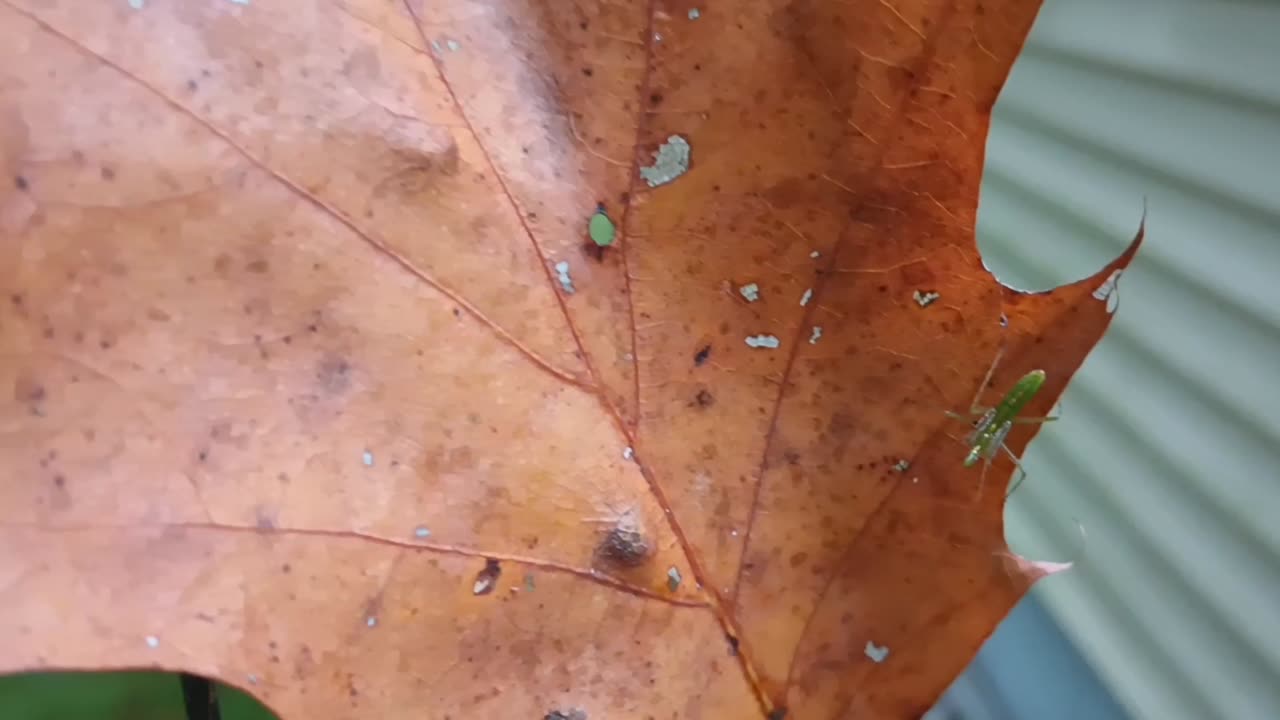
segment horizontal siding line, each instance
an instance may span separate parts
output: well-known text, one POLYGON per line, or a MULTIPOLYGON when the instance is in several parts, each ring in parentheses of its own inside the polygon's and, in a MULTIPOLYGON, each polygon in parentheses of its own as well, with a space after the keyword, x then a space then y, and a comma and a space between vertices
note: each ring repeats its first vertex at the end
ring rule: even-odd
POLYGON ((1280 115, 1280 102, 1266 95, 1254 94, 1243 88, 1225 85, 1220 77, 1191 77, 1184 75, 1181 68, 1174 72, 1169 72, 1154 64, 1147 66, 1120 62, 1065 46, 1040 42, 1027 44, 1019 60, 1028 59, 1072 68, 1078 71, 1110 79, 1121 78, 1139 85, 1154 87, 1181 94, 1203 97, 1217 105, 1243 107, 1258 113, 1280 115))

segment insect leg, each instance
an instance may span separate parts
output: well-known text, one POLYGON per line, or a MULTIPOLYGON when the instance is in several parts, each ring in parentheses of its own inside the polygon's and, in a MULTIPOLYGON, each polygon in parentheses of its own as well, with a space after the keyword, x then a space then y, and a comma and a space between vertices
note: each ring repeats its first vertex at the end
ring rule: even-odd
POLYGON ((985 484, 985 477, 990 466, 991 462, 991 458, 985 456, 980 474, 978 491, 975 499, 975 503, 980 502, 983 492, 985 484))
POLYGON ((964 414, 948 410, 944 411, 944 415, 951 419, 966 422, 973 423, 977 422, 980 418, 992 412, 993 408, 985 407, 976 407, 968 414, 964 414))
POLYGON ((1020 460, 1008 447, 1001 442, 1000 449, 1004 451, 1015 465, 1019 474, 1017 479, 1010 488, 1006 494, 1006 500, 1015 492, 1026 477, 1027 474, 1020 460))
POLYGON ((1026 417, 1016 418, 1012 421, 1017 424, 1035 424, 1057 420, 1062 417, 1061 400, 1050 411, 1057 410, 1057 415, 1050 415, 1039 417, 1026 417))
POLYGON ((971 413, 976 415, 981 413, 986 409, 979 405, 979 401, 983 392, 987 387, 995 370, 1001 359, 1004 349, 1002 346, 998 349, 994 359, 977 390, 971 404, 971 413))
POLYGON ((989 427, 995 416, 995 410, 991 408, 987 408, 982 412, 981 417, 966 416, 947 410, 945 414, 951 419, 958 420, 971 424, 971 428, 963 443, 971 447, 976 445, 980 437, 989 427))
POLYGON ((1045 416, 1041 417, 1016 417, 1011 420, 1012 423, 1017 424, 1040 424, 1059 420, 1062 416, 1045 416))

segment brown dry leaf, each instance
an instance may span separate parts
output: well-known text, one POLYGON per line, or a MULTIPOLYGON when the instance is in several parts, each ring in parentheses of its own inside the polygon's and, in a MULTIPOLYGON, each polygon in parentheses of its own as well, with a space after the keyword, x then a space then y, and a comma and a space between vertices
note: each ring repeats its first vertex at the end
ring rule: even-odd
MULTIPOLYGON (((0 383, 3 387, 0 501, 0 669, 164 667, 212 675, 256 693, 285 717, 534 718, 581 709, 590 718, 911 718, 923 713, 1035 578, 1050 570, 1010 556, 1001 534, 1003 457, 986 477, 962 467, 964 426, 942 412, 964 409, 1000 346, 1006 349, 987 402, 1032 366, 1049 372, 1031 414, 1046 412, 1110 320, 1092 292, 1111 271, 1045 296, 1005 293, 981 266, 972 235, 988 115, 1038 6, 1018 0, 921 0, 583 3, 554 0, 66 2, 0 2, 0 254, 0 383), (672 134, 691 144, 692 170, 652 189, 637 171, 672 134), (586 220, 600 202, 620 225, 616 244, 599 252, 587 241, 586 220), (780 348, 749 348, 745 337, 776 335, 780 348), (761 299, 747 303, 737 288, 755 282, 761 299), (926 308, 912 300, 916 290, 941 296, 926 308), (867 643, 891 652, 877 664, 867 643), (569 293, 555 264, 568 263, 569 293)), ((1021 425, 1009 442, 1018 453, 1037 428, 1021 425)))

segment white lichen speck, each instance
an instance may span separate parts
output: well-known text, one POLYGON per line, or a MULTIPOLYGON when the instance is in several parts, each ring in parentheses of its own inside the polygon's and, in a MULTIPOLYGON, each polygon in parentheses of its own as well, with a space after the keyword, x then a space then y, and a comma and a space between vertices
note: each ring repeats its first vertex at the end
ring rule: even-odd
POLYGON ((923 308, 929 306, 940 298, 940 293, 936 292, 922 292, 917 290, 913 292, 913 298, 918 305, 923 308))
POLYGON ((1109 314, 1114 313, 1118 304, 1119 298, 1117 290, 1117 285, 1123 271, 1122 269, 1116 269, 1109 276, 1092 294, 1093 298, 1106 303, 1106 309, 1109 314))
POLYGON ((673 592, 677 590, 682 581, 682 577, 680 571, 674 566, 670 566, 667 572, 668 582, 668 588, 673 592))
POLYGON ((753 282, 742 286, 739 289, 740 294, 749 302, 756 302, 759 298, 759 289, 758 284, 753 282))
POLYGON ((777 349, 780 345, 780 341, 776 336, 770 335, 762 335, 749 336, 745 339, 745 343, 750 347, 755 348, 777 349))
POLYGON ((883 646, 878 646, 873 642, 868 640, 865 647, 865 653, 868 658, 877 663, 883 663, 888 656, 890 651, 887 645, 883 646))
POLYGON ((482 595, 488 592, 494 585, 495 579, 492 575, 486 574, 482 574, 473 585, 473 595, 482 595))
POLYGON ((666 184, 681 176, 688 170, 691 156, 691 149, 688 141, 678 135, 671 135, 659 148, 654 157, 654 165, 647 167, 640 167, 639 172, 650 188, 666 184))
POLYGON ((570 267, 568 261, 558 261, 554 267, 563 290, 568 294, 573 294, 575 291, 569 271, 570 267))

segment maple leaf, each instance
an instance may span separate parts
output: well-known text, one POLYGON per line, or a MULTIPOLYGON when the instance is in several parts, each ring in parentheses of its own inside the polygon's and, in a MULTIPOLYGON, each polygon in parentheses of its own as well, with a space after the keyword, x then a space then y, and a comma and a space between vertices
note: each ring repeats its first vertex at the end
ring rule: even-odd
MULTIPOLYGON (((1034 297, 1004 291, 982 267, 972 235, 989 112, 1037 10, 1035 1, 650 3, 349 1, 45 3, 11 0, 0 6, 0 165, 13 182, 0 191, 1 380, 13 390, 2 411, 0 555, 2 670, 155 667, 201 673, 247 689, 287 717, 918 717, 1031 584, 1052 568, 1011 556, 1002 538, 1001 509, 1010 460, 966 469, 962 426, 943 411, 964 410, 999 350, 993 393, 1033 367, 1049 377, 1026 414, 1045 414, 1111 317, 1090 294, 1130 260, 1138 242, 1095 278, 1034 297)), ((1018 425, 1007 442, 1017 454, 1037 428, 1018 425)))

